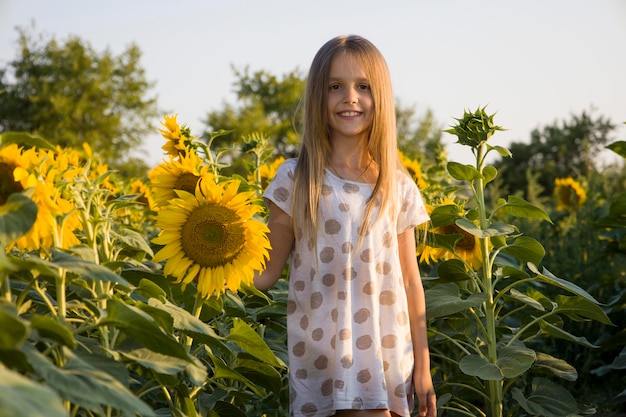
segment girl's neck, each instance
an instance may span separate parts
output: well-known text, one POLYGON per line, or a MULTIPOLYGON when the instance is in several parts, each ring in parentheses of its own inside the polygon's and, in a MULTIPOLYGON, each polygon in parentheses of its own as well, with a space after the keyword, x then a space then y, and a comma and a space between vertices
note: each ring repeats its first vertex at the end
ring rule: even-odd
POLYGON ((335 144, 331 150, 331 152, 327 159, 327 168, 341 179, 359 182, 372 182, 372 178, 377 178, 373 174, 376 169, 376 165, 367 148, 363 146, 351 148, 343 144, 338 146, 335 144))

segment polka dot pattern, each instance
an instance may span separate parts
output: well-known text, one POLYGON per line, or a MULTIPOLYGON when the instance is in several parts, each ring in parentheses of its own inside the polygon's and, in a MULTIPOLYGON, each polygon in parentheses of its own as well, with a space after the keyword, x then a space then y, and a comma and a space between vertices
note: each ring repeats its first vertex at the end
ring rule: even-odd
MULTIPOLYGON (((417 186, 403 174, 399 174, 397 214, 384 216, 370 227, 361 244, 356 245, 364 207, 374 185, 342 180, 327 173, 321 191, 319 229, 316 248, 310 236, 298 236, 290 264, 290 283, 287 307, 291 412, 293 416, 319 417, 331 415, 338 409, 365 409, 388 408, 400 415, 409 415, 410 387, 413 362, 409 317, 397 250, 397 234, 428 220, 417 186)), ((281 167, 264 195, 287 213, 291 213, 295 160, 287 160, 281 167)), ((300 224, 298 235, 305 230, 300 224)), ((379 205, 373 214, 378 215, 379 205)))

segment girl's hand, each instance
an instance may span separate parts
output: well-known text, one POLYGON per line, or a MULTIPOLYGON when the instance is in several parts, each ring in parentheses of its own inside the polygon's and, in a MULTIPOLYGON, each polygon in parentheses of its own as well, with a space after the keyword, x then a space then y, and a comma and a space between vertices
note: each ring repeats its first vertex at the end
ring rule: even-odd
POLYGON ((418 400, 418 417, 437 417, 436 400, 436 396, 429 372, 422 372, 422 375, 414 374, 413 379, 415 390, 418 400))

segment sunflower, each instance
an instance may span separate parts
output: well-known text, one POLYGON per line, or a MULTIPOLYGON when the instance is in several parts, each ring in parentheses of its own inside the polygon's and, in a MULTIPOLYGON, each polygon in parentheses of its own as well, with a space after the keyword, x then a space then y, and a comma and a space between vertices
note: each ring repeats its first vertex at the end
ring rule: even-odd
POLYGON ((162 135, 167 141, 162 147, 166 154, 173 158, 186 155, 188 143, 192 140, 190 133, 190 129, 185 126, 181 127, 176 120, 178 115, 177 114, 172 116, 164 116, 164 121, 160 124, 166 129, 159 129, 162 135))
MULTIPOLYGON (((444 260, 459 258, 476 270, 480 269, 482 265, 482 253, 480 247, 480 242, 478 238, 462 229, 453 222, 452 223, 429 228, 429 232, 435 235, 462 235, 461 239, 456 242, 455 247, 456 254, 443 247, 437 246, 430 246, 428 242, 422 243, 418 246, 417 251, 420 261, 430 265, 431 262, 435 263, 444 260)), ((464 213, 464 208, 452 200, 446 197, 436 200, 434 205, 425 205, 430 216, 437 209, 444 207, 449 207, 458 214, 458 218, 462 217, 464 213)))
POLYGON ((145 182, 140 179, 136 179, 131 182, 130 186, 129 194, 138 194, 136 201, 141 204, 146 206, 150 210, 156 210, 156 206, 152 192, 145 182))
POLYGON ((407 170, 412 178, 417 184, 419 189, 422 190, 426 189, 427 185, 423 177, 420 163, 416 159, 412 159, 407 156, 402 152, 398 151, 399 158, 402 164, 407 170))
POLYGON ((255 271, 264 269, 270 245, 267 236, 269 230, 264 223, 254 218, 262 209, 254 192, 238 192, 240 181, 234 180, 218 183, 212 174, 207 174, 199 181, 194 195, 182 190, 177 192, 178 197, 173 199, 158 213, 157 224, 162 230, 152 242, 165 246, 154 255, 154 262, 166 260, 164 274, 175 277, 177 282, 184 286, 196 280, 199 294, 207 299, 215 292, 218 296, 227 288, 235 291, 239 289, 242 283, 251 284, 255 271))
POLYGON ((21 250, 37 250, 42 247, 48 248, 54 245, 67 248, 80 243, 74 232, 80 225, 77 214, 72 203, 61 196, 51 177, 47 177, 39 170, 47 164, 53 165, 58 159, 54 153, 49 151, 38 151, 34 148, 24 150, 13 144, 0 149, 0 204, 4 204, 8 195, 14 192, 25 192, 37 206, 37 215, 32 228, 27 233, 11 243, 10 247, 16 246, 21 250))
POLYGON ((176 197, 175 190, 182 190, 192 194, 195 193, 196 186, 200 178, 207 173, 209 168, 195 152, 191 151, 177 159, 171 159, 167 162, 162 162, 149 172, 148 176, 152 186, 154 197, 154 201, 157 207, 165 206, 171 199, 176 197))
POLYGON ((585 202, 587 197, 585 191, 579 182, 570 177, 565 178, 559 178, 555 179, 555 183, 554 194, 557 200, 557 210, 574 210, 585 202))

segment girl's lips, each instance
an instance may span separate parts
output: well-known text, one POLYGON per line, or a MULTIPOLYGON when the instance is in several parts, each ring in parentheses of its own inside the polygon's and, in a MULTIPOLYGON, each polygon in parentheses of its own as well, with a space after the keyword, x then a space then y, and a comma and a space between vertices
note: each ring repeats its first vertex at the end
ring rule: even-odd
POLYGON ((339 116, 344 117, 355 117, 359 115, 360 114, 359 112, 351 111, 345 111, 347 112, 342 112, 338 113, 339 116))

